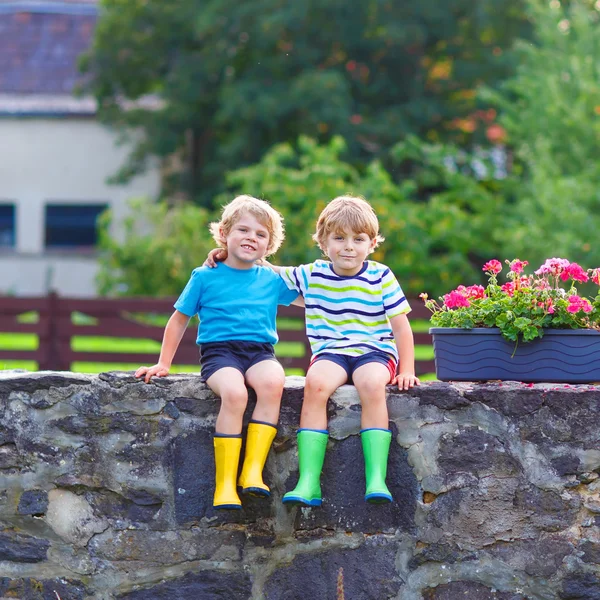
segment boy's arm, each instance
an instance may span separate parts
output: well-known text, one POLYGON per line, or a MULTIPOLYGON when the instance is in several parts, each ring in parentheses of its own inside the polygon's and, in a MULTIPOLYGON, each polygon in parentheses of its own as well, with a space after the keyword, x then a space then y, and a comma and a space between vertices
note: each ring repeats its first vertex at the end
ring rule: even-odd
POLYGON ((185 331, 190 318, 186 315, 175 309, 165 328, 159 359, 157 364, 151 367, 139 367, 135 374, 135 378, 144 376, 145 382, 148 384, 153 376, 163 377, 168 375, 176 351, 185 331))
POLYGON ((399 389, 403 389, 407 390, 415 385, 420 385, 419 379, 415 376, 414 353, 414 338, 410 324, 406 314, 402 314, 394 316, 390 319, 390 323, 394 336, 399 358, 399 373, 395 380, 399 389))
MULTIPOLYGON (((216 267, 217 262, 223 261, 227 256, 226 250, 217 248, 210 251, 206 260, 202 265, 211 268, 216 267)), ((280 275, 282 274, 283 269, 288 268, 272 264, 265 259, 261 259, 255 262, 258 265, 268 267, 276 273, 280 275)), ((291 304, 304 308, 305 306, 304 298, 300 294, 291 304)))

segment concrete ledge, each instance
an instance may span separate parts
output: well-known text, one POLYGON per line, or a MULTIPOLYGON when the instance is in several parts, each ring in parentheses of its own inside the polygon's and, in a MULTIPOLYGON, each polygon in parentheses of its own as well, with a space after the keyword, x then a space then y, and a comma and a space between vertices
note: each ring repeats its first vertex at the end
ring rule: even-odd
POLYGON ((212 510, 213 475, 212 434, 219 401, 197 376, 176 375, 145 385, 128 373, 83 374, 0 372, 0 597, 82 599, 278 599, 335 598, 340 580, 347 599, 404 600, 600 598, 600 387, 510 383, 427 383, 405 394, 389 388, 389 411, 394 434, 387 481, 396 502, 388 506, 370 506, 363 503, 364 479, 359 435, 360 408, 354 387, 342 386, 332 398, 329 406, 331 435, 323 476, 324 505, 319 510, 284 507, 280 498, 297 478, 295 433, 303 392, 303 378, 287 379, 279 432, 267 464, 265 478, 273 492, 271 500, 245 499, 243 511, 221 512, 212 510))

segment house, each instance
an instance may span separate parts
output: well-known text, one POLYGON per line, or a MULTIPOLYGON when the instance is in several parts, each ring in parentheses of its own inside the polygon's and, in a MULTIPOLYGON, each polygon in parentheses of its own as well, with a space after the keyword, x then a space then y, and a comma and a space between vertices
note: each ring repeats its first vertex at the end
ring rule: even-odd
POLYGON ((91 43, 98 12, 97 0, 10 1, 0 0, 0 294, 41 295, 53 290, 60 294, 84 297, 94 296, 97 267, 95 253, 96 234, 95 223, 98 214, 108 206, 113 210, 117 220, 127 213, 127 200, 133 197, 157 197, 160 187, 160 171, 156 168, 122 186, 109 185, 106 180, 123 165, 128 149, 116 144, 116 134, 95 121, 95 101, 91 98, 77 98, 73 94, 79 75, 77 67, 78 57, 91 43))

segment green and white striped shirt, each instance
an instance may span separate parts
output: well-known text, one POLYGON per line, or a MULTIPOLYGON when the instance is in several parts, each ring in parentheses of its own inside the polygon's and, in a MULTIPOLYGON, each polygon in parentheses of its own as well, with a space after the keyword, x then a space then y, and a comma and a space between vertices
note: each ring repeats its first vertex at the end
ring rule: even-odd
POLYGON ((357 356, 374 351, 384 351, 398 360, 397 350, 389 320, 395 316, 410 312, 410 306, 395 277, 388 267, 374 261, 365 261, 362 270, 354 276, 340 276, 335 273, 330 262, 318 259, 313 263, 296 267, 283 267, 280 274, 290 289, 297 290, 304 297, 306 308, 306 330, 314 356, 324 352, 357 356))

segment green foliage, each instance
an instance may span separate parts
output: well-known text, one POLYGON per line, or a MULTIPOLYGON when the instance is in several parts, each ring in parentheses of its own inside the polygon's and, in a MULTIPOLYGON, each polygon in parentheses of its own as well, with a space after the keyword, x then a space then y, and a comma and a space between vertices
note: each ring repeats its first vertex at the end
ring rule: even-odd
MULTIPOLYGON (((589 276, 575 263, 560 259, 549 259, 542 267, 539 275, 526 275, 522 273, 523 261, 515 260, 511 262, 506 284, 498 285, 497 275, 501 266, 498 261, 492 261, 483 266, 490 276, 486 288, 476 285, 467 287, 462 286, 439 298, 439 302, 422 295, 426 305, 432 311, 431 324, 436 327, 453 327, 470 329, 476 327, 498 327, 505 338, 511 341, 530 341, 544 335, 544 329, 600 329, 600 293, 594 298, 586 298, 579 295, 575 286, 576 282, 586 282, 589 276), (498 264, 494 269, 493 262, 498 264)), ((593 282, 600 285, 600 270, 591 270, 593 282)))
POLYGON ((209 250, 215 246, 208 231, 209 215, 204 209, 187 204, 171 207, 164 202, 154 203, 139 200, 131 203, 131 215, 124 220, 117 235, 113 236, 113 218, 110 211, 104 211, 99 220, 99 258, 98 291, 101 295, 154 296, 158 297, 179 294, 187 282, 192 270, 203 262, 209 250))
POLYGON ((339 134, 347 141, 346 154, 350 163, 363 166, 376 157, 385 157, 390 147, 410 133, 439 140, 464 133, 449 126, 456 118, 469 114, 477 104, 473 91, 485 80, 492 88, 512 71, 514 62, 508 49, 516 36, 527 35, 529 26, 522 8, 523 0, 442 1, 434 0, 366 0, 351 4, 337 0, 282 2, 275 0, 168 0, 104 0, 92 50, 83 58, 84 90, 98 98, 100 118, 135 146, 116 179, 122 182, 145 168, 149 158, 178 156, 166 193, 182 192, 210 207, 215 191, 223 189, 224 172, 258 162, 269 148, 280 142, 294 143, 303 134, 323 142, 339 134), (129 103, 151 95, 158 101, 152 109, 129 103))

